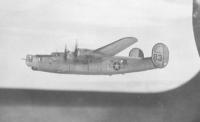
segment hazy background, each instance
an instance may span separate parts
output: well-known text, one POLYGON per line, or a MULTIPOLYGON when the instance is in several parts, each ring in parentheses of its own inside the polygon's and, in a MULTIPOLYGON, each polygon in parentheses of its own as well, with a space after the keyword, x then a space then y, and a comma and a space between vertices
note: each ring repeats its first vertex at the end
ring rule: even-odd
POLYGON ((42 0, 44 1, 36 0, 8 0, 6 1, 0 1, 0 54, 1 58, 0 65, 0 87, 13 88, 28 88, 41 89, 64 90, 86 90, 109 91, 140 92, 154 92, 172 89, 181 85, 194 76, 200 67, 200 63, 194 41, 187 40, 194 40, 192 29, 192 0, 133 0, 78 0, 68 1, 60 0, 42 0), (70 50, 74 49, 75 40, 77 40, 80 48, 86 48, 95 49, 127 36, 132 36, 137 37, 139 41, 134 45, 118 55, 127 56, 131 48, 138 47, 144 51, 145 56, 151 56, 151 50, 154 44, 158 42, 164 43, 169 47, 170 53, 170 59, 167 68, 136 73, 132 73, 123 75, 107 76, 89 76, 79 75, 55 74, 33 71, 25 65, 25 62, 20 58, 24 58, 27 54, 49 54, 54 51, 63 51, 66 42, 70 50))

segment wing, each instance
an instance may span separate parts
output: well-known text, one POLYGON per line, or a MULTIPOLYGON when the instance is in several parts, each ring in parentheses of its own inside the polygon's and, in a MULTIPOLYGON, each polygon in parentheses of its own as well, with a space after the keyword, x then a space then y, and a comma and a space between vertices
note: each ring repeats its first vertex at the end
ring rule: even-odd
POLYGON ((125 49, 133 44, 137 42, 137 39, 133 37, 125 37, 127 38, 123 38, 112 43, 100 48, 97 49, 93 52, 96 52, 111 56, 113 56, 125 49))

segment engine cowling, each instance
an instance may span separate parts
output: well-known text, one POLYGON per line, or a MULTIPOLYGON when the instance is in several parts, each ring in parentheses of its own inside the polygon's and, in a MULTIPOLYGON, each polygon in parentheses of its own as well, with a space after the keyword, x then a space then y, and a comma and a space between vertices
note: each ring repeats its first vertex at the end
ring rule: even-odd
POLYGON ((134 48, 132 49, 131 49, 129 53, 129 57, 136 58, 140 58, 138 59, 144 58, 144 54, 142 50, 138 48, 134 48))

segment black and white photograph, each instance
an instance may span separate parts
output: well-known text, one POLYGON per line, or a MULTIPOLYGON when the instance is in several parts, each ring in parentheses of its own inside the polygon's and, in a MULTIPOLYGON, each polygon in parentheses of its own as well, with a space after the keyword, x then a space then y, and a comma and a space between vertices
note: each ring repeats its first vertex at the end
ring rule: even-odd
POLYGON ((41 0, 8 0, 6 1, 0 1, 0 54, 1 58, 0 67, 0 122, 67 122, 200 122, 200 20, 200 0, 41 0))

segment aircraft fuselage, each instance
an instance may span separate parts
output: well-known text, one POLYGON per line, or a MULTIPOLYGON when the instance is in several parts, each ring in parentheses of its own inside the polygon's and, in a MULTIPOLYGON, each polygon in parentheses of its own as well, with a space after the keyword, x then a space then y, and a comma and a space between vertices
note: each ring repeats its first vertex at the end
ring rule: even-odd
POLYGON ((56 73, 67 74, 71 74, 100 75, 105 75, 120 74, 137 71, 142 71, 146 69, 153 69, 154 67, 153 63, 152 62, 151 58, 147 58, 142 60, 140 59, 136 59, 125 57, 116 56, 110 57, 98 57, 94 58, 93 56, 80 56, 77 58, 72 54, 68 54, 66 60, 64 57, 64 53, 57 53, 54 55, 28 55, 26 59, 26 64, 31 67, 32 67, 33 70, 56 73), (144 63, 149 64, 148 65, 144 65, 146 64, 144 63))

